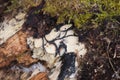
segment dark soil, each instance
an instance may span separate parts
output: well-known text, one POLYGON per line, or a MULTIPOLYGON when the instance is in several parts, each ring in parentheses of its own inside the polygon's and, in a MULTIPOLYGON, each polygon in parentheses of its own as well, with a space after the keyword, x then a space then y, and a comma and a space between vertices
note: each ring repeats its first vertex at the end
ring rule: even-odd
POLYGON ((36 7, 32 7, 28 13, 26 14, 28 14, 27 19, 23 26, 23 30, 25 31, 29 31, 31 34, 29 35, 31 35, 35 38, 43 37, 44 36, 49 33, 56 24, 57 20, 57 18, 56 17, 52 17, 48 14, 43 14, 43 12, 41 10, 43 7, 45 3, 45 1, 43 0, 41 4, 36 7))
MULTIPOLYGON (((120 24, 116 22, 110 21, 103 21, 103 23, 96 28, 91 28, 83 30, 76 30, 76 32, 79 36, 79 41, 85 43, 88 50, 88 52, 82 61, 80 61, 82 66, 82 68, 78 75, 78 80, 119 80, 120 78, 120 24)), ((32 16, 28 16, 28 21, 24 24, 28 26, 23 28, 26 28, 28 31, 31 26, 31 30, 29 31, 33 31, 33 36, 36 37, 41 37, 50 32, 51 29, 56 26, 56 18, 50 17, 50 15, 45 15, 47 14, 38 13, 40 14, 32 14, 32 16)))
POLYGON ((88 47, 88 52, 84 59, 83 61, 82 59, 82 66, 83 64, 81 71, 79 73, 78 80, 120 80, 120 24, 118 23, 113 22, 109 21, 104 21, 102 25, 97 28, 93 29, 86 30, 81 32, 79 32, 77 33, 81 36, 80 37, 79 39, 86 43, 87 49, 88 47))

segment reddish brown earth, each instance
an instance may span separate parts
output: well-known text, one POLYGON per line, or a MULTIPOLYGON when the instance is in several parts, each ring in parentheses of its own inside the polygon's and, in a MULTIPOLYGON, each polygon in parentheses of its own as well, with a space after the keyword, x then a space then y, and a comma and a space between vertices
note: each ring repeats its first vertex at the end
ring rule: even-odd
POLYGON ((6 41, 5 43, 0 46, 0 67, 3 67, 9 65, 10 63, 11 62, 15 60, 16 60, 20 63, 23 63, 27 65, 36 61, 36 60, 31 57, 29 53, 29 49, 27 47, 26 41, 27 33, 25 33, 21 31, 18 32, 13 36, 6 41))

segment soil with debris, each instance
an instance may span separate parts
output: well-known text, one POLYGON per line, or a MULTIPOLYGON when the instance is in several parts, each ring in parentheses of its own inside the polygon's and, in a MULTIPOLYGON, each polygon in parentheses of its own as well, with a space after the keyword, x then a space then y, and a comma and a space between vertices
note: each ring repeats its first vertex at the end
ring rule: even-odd
POLYGON ((85 42, 88 49, 88 52, 84 59, 83 61, 82 59, 82 69, 79 73, 78 80, 120 80, 120 24, 118 23, 113 22, 109 21, 104 21, 102 25, 101 26, 97 28, 84 31, 80 32, 79 31, 80 37, 80 41, 84 41, 85 42))
MULTIPOLYGON (((80 69, 78 73, 79 73, 77 77, 78 80, 120 80, 120 23, 109 21, 103 21, 103 22, 100 26, 96 28, 92 28, 84 30, 76 30, 76 32, 79 36, 79 40, 80 42, 84 42, 87 47, 88 51, 87 53, 83 59, 80 59, 80 69)), ((44 36, 44 35, 49 33, 56 24, 56 17, 50 17, 50 15, 43 14, 42 12, 38 14, 32 14, 32 11, 27 18, 28 18, 24 25, 22 30, 23 32, 25 31, 29 32, 29 35, 31 35, 35 37, 36 38, 44 36)), ((10 70, 11 66, 18 64, 24 65, 27 64, 27 66, 31 64, 26 63, 26 62, 15 59, 12 59, 11 63, 4 66, 7 66, 0 69, 0 80, 26 80, 30 74, 26 74, 18 70, 19 71, 14 71, 10 70)), ((38 74, 37 77, 34 77, 30 80, 37 80, 38 76, 39 78, 39 80, 48 80, 47 76, 46 78, 46 73, 40 73, 42 74, 38 74)), ((21 59, 24 60, 24 57, 21 59)), ((29 50, 28 51, 29 53, 29 50)))

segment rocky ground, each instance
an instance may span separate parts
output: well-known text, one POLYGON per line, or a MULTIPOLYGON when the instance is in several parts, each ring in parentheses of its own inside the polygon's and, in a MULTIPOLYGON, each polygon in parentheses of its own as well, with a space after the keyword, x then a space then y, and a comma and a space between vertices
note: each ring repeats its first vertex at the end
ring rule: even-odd
MULTIPOLYGON (((32 53, 33 53, 27 44, 27 37, 40 38, 51 32, 52 29, 57 26, 61 26, 61 23, 60 25, 56 25, 56 17, 52 17, 41 12, 38 14, 32 14, 33 10, 32 10, 28 13, 24 13, 28 15, 29 16, 25 16, 25 18, 20 19, 17 16, 18 22, 22 23, 22 27, 21 25, 13 31, 8 33, 4 33, 2 32, 4 29, 2 25, 0 25, 0 33, 3 34, 8 34, 12 33, 12 36, 7 35, 5 36, 0 35, 0 80, 48 80, 49 75, 48 72, 50 69, 48 67, 46 62, 32 57, 32 53), (41 64, 48 69, 48 71, 41 66, 41 64), (41 72, 38 70, 35 70, 41 68, 42 68, 43 68, 41 72), (34 66, 35 65, 38 67, 34 68, 34 66), (1 39, 4 37, 4 40, 1 39), (29 69, 29 70, 26 69, 30 68, 29 69), (38 75, 33 75, 36 74, 38 75)), ((91 28, 83 30, 74 29, 75 33, 78 34, 79 40, 79 42, 84 43, 86 48, 87 48, 87 52, 83 58, 78 58, 79 66, 77 77, 77 80, 120 80, 120 25, 119 20, 118 18, 118 22, 108 21, 107 20, 103 21, 103 23, 96 28, 91 28)), ((14 24, 8 23, 4 23, 4 25, 12 25, 16 27, 20 23, 14 24)), ((3 16, 0 20, 2 20, 1 23, 4 21, 3 16)), ((11 20, 12 23, 12 20, 15 21, 16 19, 17 18, 11 20)))

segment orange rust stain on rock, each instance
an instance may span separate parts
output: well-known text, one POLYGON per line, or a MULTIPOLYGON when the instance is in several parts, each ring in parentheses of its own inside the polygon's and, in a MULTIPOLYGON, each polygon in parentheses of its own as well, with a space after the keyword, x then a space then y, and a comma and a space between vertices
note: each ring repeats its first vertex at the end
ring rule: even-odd
POLYGON ((27 34, 21 31, 18 32, 13 36, 7 40, 4 44, 0 46, 0 67, 4 67, 3 66, 8 64, 12 61, 15 60, 16 56, 17 56, 24 53, 27 49, 27 43, 26 42, 27 34))
POLYGON ((17 58, 18 63, 22 63, 23 64, 26 66, 38 61, 38 60, 31 57, 30 54, 24 54, 20 56, 17 58))

